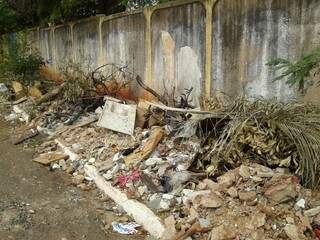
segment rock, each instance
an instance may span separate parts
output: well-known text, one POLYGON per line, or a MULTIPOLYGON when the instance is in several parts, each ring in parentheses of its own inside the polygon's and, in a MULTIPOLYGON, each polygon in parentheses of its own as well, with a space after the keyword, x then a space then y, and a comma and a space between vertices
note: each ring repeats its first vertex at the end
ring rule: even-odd
POLYGON ((292 180, 291 177, 286 179, 278 181, 274 184, 267 188, 264 194, 270 200, 277 204, 279 204, 290 200, 295 198, 297 196, 296 185, 292 180))
POLYGON ((287 224, 284 228, 284 230, 287 236, 292 240, 301 240, 306 238, 300 234, 297 226, 292 224, 287 224))
POLYGON ((320 225, 320 214, 318 214, 314 217, 313 222, 314 224, 319 225, 320 225))
POLYGON ((212 191, 212 192, 219 191, 220 191, 221 186, 219 186, 221 185, 209 179, 204 179, 203 182, 204 183, 206 187, 203 189, 208 189, 212 191))
POLYGON ((67 168, 67 165, 65 160, 60 160, 59 163, 59 165, 64 172, 67 168))
POLYGON ((236 238, 236 232, 234 228, 224 227, 226 226, 221 225, 217 227, 216 227, 211 230, 211 239, 209 240, 232 240, 236 238))
POLYGON ((198 220, 201 227, 204 228, 209 228, 211 224, 211 223, 210 219, 200 218, 198 220))
POLYGON ((161 159, 163 158, 153 157, 151 158, 150 158, 145 161, 145 165, 148 166, 152 166, 164 163, 165 162, 161 159))
POLYGON ((92 157, 87 161, 91 164, 95 163, 96 159, 92 157))
POLYGON ((227 194, 233 198, 239 197, 238 196, 238 192, 236 187, 232 187, 227 190, 227 194))
POLYGON ((252 191, 239 191, 238 196, 239 194, 239 199, 243 201, 250 202, 248 201, 252 201, 256 199, 256 192, 252 191))
POLYGON ((163 194, 162 198, 166 200, 172 200, 174 197, 174 195, 170 194, 163 194))
POLYGON ((244 180, 248 180, 250 177, 250 170, 248 166, 242 165, 241 165, 239 169, 239 174, 244 180))
POLYGON ((139 186, 138 189, 139 195, 141 196, 145 193, 147 192, 147 186, 139 186))
POLYGON ((189 211, 188 222, 192 222, 199 217, 199 214, 194 207, 190 207, 189 211))
POLYGON ((196 196, 194 200, 193 201, 194 205, 199 206, 206 208, 218 208, 223 204, 223 200, 216 194, 212 193, 208 194, 205 194, 196 196))
POLYGON ((73 143, 75 144, 72 144, 71 149, 72 147, 72 151, 76 152, 74 153, 79 153, 83 151, 83 149, 81 145, 77 143, 73 143))
POLYGON ((188 189, 183 189, 182 191, 183 195, 184 195, 182 199, 184 204, 187 204, 194 201, 194 200, 198 195, 202 195, 211 194, 211 191, 207 190, 199 191, 195 191, 188 189))
POLYGON ((72 180, 73 184, 78 185, 82 183, 85 179, 85 176, 81 175, 77 175, 75 176, 74 176, 72 180))
POLYGON ((35 211, 31 209, 27 211, 29 212, 27 213, 34 214, 35 214, 35 211))
POLYGON ((300 199, 300 200, 296 202, 295 207, 297 210, 301 208, 304 209, 305 207, 306 202, 305 199, 300 199))
POLYGON ((191 177, 191 174, 187 171, 178 171, 180 172, 175 172, 169 177, 171 178, 169 182, 173 189, 174 190, 178 188, 184 183, 188 181, 191 177))
POLYGON ((253 181, 258 183, 264 181, 263 178, 257 176, 253 176, 252 179, 253 181))
POLYGON ((161 198, 159 205, 160 209, 166 210, 170 209, 171 204, 170 201, 162 199, 161 198))
POLYGON ((320 214, 320 206, 319 206, 315 208, 314 208, 304 211, 304 215, 309 216, 307 217, 312 217, 317 215, 320 214))
POLYGON ((264 213, 258 212, 260 213, 253 214, 246 222, 246 228, 248 229, 255 230, 257 228, 264 226, 266 223, 266 214, 264 213))
POLYGON ((294 218, 288 216, 287 218, 286 216, 286 222, 290 224, 294 224, 295 220, 294 222, 294 218))
POLYGON ((147 204, 148 207, 154 210, 158 210, 160 209, 160 205, 161 199, 162 198, 158 197, 154 199, 149 201, 147 204))
POLYGON ((233 169, 235 170, 231 170, 227 172, 218 178, 218 184, 221 186, 219 187, 228 188, 232 186, 232 185, 236 180, 238 173, 238 169, 233 169))
POLYGON ((274 171, 271 169, 265 166, 258 164, 253 164, 253 167, 255 172, 258 177, 265 178, 270 178, 274 176, 274 171))
POLYGON ((170 215, 172 216, 167 217, 164 221, 164 225, 165 225, 167 232, 166 230, 164 237, 163 235, 163 239, 172 239, 176 233, 176 229, 175 226, 176 222, 174 216, 170 215))

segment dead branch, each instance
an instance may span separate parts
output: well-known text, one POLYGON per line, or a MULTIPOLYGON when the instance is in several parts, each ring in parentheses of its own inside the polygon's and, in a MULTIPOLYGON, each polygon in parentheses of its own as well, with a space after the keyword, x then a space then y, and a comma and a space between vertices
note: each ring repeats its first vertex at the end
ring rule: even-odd
POLYGON ((154 96, 161 102, 166 105, 168 104, 167 100, 166 100, 159 94, 155 91, 149 87, 144 83, 139 75, 137 75, 136 80, 141 87, 152 94, 154 96))

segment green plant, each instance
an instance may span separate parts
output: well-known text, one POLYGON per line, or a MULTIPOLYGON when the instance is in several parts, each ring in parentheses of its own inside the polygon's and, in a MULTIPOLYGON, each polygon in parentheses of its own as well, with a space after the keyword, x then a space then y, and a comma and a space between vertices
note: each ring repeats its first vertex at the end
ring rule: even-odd
POLYGON ((7 82, 13 80, 20 81, 24 86, 29 86, 33 85, 35 81, 39 78, 39 71, 41 67, 45 65, 44 61, 38 52, 34 51, 28 43, 24 39, 20 40, 16 37, 12 38, 8 38, 9 43, 7 47, 8 47, 8 51, 3 51, 1 55, 0 62, 0 69, 3 80, 5 78, 7 82))
POLYGON ((60 69, 64 83, 63 92, 63 100, 70 103, 78 103, 83 98, 90 93, 93 88, 93 84, 90 78, 90 74, 89 74, 85 71, 83 69, 80 64, 69 62, 66 67, 60 69))
MULTIPOLYGON (((271 61, 266 64, 275 68, 275 70, 284 70, 279 76, 274 79, 275 81, 280 80, 287 78, 286 83, 292 86, 298 86, 298 90, 302 93, 305 93, 307 85, 312 85, 313 83, 311 76, 315 75, 320 73, 320 49, 317 49, 309 54, 304 56, 296 62, 291 62, 288 60, 282 58, 278 58, 271 61)), ((317 83, 320 84, 320 82, 317 83)))

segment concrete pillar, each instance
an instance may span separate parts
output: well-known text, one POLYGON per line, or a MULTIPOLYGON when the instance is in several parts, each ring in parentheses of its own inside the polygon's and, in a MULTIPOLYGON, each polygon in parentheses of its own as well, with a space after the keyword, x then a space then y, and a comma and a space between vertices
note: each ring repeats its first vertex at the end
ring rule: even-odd
POLYGON ((206 43, 205 50, 205 97, 209 98, 211 94, 212 74, 212 42, 213 44, 212 37, 212 31, 213 25, 212 27, 213 17, 213 10, 214 6, 218 0, 207 0, 203 3, 205 4, 206 12, 206 18, 205 23, 206 21, 205 34, 205 45, 206 43))
POLYGON ((146 61, 145 76, 145 81, 147 85, 151 87, 153 86, 152 73, 152 35, 151 22, 151 18, 153 11, 150 7, 146 7, 143 12, 145 17, 146 22, 145 41, 145 52, 146 56, 145 57, 146 61))
POLYGON ((104 18, 105 17, 99 17, 98 22, 98 29, 99 45, 99 53, 98 62, 98 66, 103 66, 101 65, 105 64, 105 62, 103 50, 103 46, 102 31, 102 25, 104 18))
POLYGON ((68 25, 70 29, 70 33, 71 49, 71 54, 72 56, 70 58, 71 61, 74 62, 75 62, 75 50, 74 35, 74 27, 75 23, 74 22, 70 22, 68 25))

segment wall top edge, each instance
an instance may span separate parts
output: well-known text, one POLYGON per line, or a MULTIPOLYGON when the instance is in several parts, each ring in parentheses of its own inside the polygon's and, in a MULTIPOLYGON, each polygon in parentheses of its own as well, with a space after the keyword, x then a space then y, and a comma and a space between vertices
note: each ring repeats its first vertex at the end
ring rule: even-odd
POLYGON ((204 4, 205 0, 175 0, 177 1, 173 1, 164 3, 154 6, 149 7, 151 11, 159 10, 161 9, 170 8, 183 5, 195 3, 200 3, 204 4))
POLYGON ((143 13, 144 11, 148 11, 152 12, 156 10, 174 7, 182 5, 190 4, 195 3, 203 3, 209 0, 175 0, 177 1, 173 1, 165 3, 164 3, 154 6, 149 6, 142 9, 135 10, 117 13, 116 14, 108 15, 101 14, 93 16, 86 18, 80 19, 76 21, 71 21, 64 24, 52 25, 48 27, 37 27, 27 28, 26 31, 30 31, 49 30, 54 30, 54 29, 77 24, 81 23, 95 20, 99 23, 101 21, 106 21, 127 16, 143 13))

